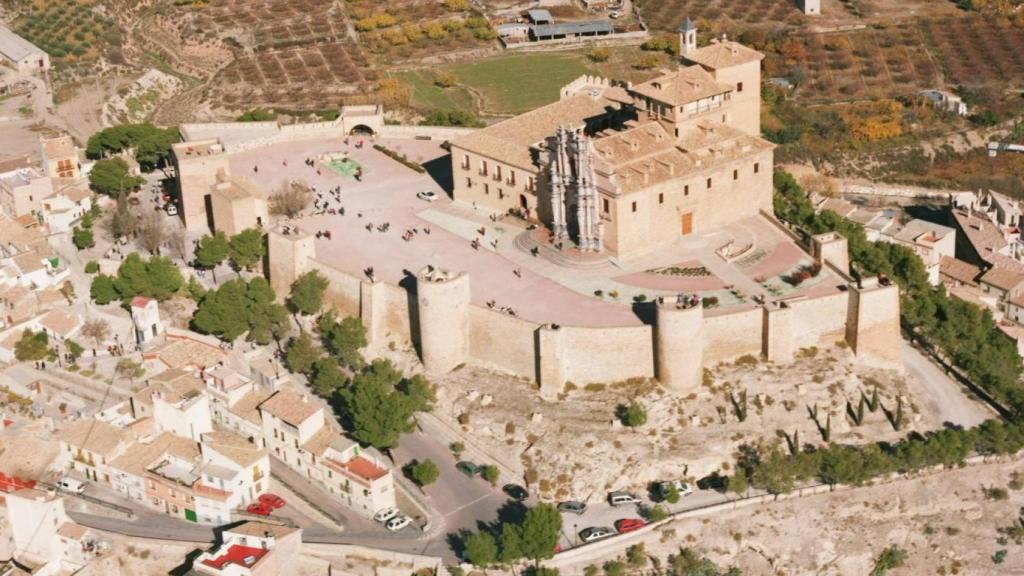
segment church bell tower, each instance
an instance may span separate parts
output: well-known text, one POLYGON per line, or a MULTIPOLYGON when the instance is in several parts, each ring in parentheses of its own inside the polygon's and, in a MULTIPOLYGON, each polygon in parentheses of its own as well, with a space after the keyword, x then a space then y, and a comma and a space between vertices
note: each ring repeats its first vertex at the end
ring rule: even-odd
POLYGON ((697 49, 697 26, 688 16, 678 29, 680 44, 680 55, 684 56, 691 53, 697 49))

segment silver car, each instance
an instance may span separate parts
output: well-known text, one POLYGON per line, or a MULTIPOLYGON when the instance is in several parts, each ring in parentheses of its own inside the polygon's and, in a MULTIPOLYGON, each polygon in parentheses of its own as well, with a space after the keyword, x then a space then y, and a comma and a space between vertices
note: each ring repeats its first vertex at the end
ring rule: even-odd
POLYGON ((613 536, 617 533, 612 527, 587 527, 578 534, 583 543, 587 543, 599 540, 613 536))

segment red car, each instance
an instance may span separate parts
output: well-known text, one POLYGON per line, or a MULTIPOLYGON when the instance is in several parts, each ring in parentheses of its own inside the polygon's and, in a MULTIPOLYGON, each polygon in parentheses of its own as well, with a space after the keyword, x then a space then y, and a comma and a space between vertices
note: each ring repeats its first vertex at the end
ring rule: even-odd
POLYGON ((263 516, 268 516, 272 512, 271 507, 266 504, 259 502, 254 502, 247 507, 246 510, 249 513, 258 515, 263 516))
POLYGON ((618 533, 622 534, 634 531, 643 527, 647 524, 644 520, 637 518, 628 518, 616 521, 614 525, 618 533))
POLYGON ((258 499, 260 503, 274 509, 281 509, 285 504, 285 500, 277 495, 270 493, 266 493, 259 496, 258 499))

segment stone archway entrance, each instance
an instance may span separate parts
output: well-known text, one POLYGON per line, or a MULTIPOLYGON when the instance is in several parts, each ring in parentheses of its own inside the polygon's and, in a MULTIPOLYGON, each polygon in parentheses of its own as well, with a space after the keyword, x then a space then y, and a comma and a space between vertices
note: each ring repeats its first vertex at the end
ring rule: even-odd
POLYGON ((356 124, 349 132, 350 135, 362 135, 371 136, 375 135, 374 130, 370 127, 364 124, 356 124))

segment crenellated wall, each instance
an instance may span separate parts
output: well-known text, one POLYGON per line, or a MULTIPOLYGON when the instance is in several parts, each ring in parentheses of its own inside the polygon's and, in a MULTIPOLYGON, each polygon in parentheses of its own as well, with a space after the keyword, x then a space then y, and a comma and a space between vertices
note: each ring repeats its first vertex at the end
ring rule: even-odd
POLYGON ((897 286, 880 286, 876 282, 854 283, 831 263, 842 258, 833 245, 818 256, 831 259, 821 263, 842 282, 840 290, 816 297, 795 297, 776 302, 710 310, 672 300, 656 302, 654 325, 603 327, 597 328, 539 324, 471 303, 469 274, 428 267, 400 286, 353 276, 316 259, 312 238, 306 234, 270 232, 268 238, 271 282, 279 297, 287 294, 294 279, 309 270, 316 269, 330 282, 324 301, 343 315, 359 316, 367 329, 368 340, 374 344, 412 344, 417 348, 427 374, 440 375, 466 363, 510 373, 538 384, 543 397, 555 400, 569 381, 578 385, 655 377, 676 393, 689 393, 701 386, 703 369, 750 354, 777 363, 790 362, 799 348, 832 344, 845 338, 857 355, 888 366, 899 366, 899 295, 897 286))

